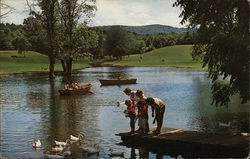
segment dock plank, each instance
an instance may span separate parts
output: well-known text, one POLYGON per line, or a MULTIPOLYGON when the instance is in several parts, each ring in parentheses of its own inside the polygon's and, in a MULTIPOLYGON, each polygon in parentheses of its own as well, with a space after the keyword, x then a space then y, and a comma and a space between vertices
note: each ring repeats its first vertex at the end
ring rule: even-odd
POLYGON ((157 146, 160 147, 161 151, 168 151, 166 152, 173 151, 178 151, 174 153, 185 154, 192 154, 192 151, 200 151, 197 153, 204 157, 246 157, 249 152, 249 137, 246 137, 239 134, 235 135, 236 134, 218 134, 214 133, 197 131, 172 128, 163 127, 161 134, 157 135, 151 134, 144 135, 136 134, 132 134, 125 132, 116 135, 121 136, 122 141, 128 145, 133 145, 133 144, 146 146, 151 147, 157 146), (215 156, 217 152, 220 156, 215 156))

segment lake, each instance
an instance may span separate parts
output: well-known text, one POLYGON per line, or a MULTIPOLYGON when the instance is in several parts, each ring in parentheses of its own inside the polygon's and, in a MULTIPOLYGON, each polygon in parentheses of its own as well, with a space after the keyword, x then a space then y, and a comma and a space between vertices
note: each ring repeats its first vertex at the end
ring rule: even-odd
MULTIPOLYGON (((228 108, 211 105, 211 82, 207 77, 208 73, 203 71, 197 71, 189 69, 179 69, 163 67, 94 67, 80 70, 72 76, 72 80, 81 83, 90 83, 93 85, 91 89, 93 94, 78 96, 60 96, 58 90, 62 88, 68 79, 62 76, 58 76, 52 81, 48 80, 48 75, 44 74, 34 74, 0 75, 0 82, 0 156, 8 158, 43 158, 43 154, 49 151, 54 144, 54 140, 64 141, 71 135, 83 134, 85 139, 80 143, 72 144, 70 148, 72 152, 72 158, 84 158, 83 149, 87 147, 95 147, 99 149, 101 158, 109 158, 109 154, 112 150, 125 152, 125 157, 130 158, 134 156, 138 157, 146 154, 146 158, 155 158, 158 154, 141 150, 128 148, 118 144, 121 142, 120 137, 115 136, 116 133, 130 131, 129 120, 123 113, 126 107, 116 107, 117 101, 122 101, 128 98, 122 91, 129 86, 133 90, 142 89, 147 97, 157 97, 162 99, 168 105, 165 113, 163 126, 193 130, 197 130, 222 133, 226 131, 237 132, 244 132, 249 131, 249 108, 248 104, 241 104, 240 100, 238 96, 234 96, 228 108), (98 79, 107 78, 116 78, 119 77, 136 77, 138 84, 117 86, 101 86, 98 79), (36 150, 31 146, 35 139, 40 139, 42 143, 42 147, 36 150), (218 122, 231 123, 230 127, 224 128, 219 126, 218 122)), ((177 158, 169 154, 165 154, 160 158, 177 158)), ((152 127, 152 119, 150 118, 149 122, 152 127)))

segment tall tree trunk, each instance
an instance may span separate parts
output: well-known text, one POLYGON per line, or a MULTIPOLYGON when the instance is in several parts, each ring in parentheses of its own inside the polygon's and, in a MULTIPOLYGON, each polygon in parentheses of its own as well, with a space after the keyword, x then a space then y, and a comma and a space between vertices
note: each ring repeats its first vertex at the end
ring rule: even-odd
POLYGON ((61 61, 61 64, 64 72, 65 72, 66 74, 67 70, 65 63, 63 59, 59 60, 61 61))
POLYGON ((51 79, 55 78, 54 70, 55 58, 51 56, 49 57, 50 59, 49 58, 50 62, 49 69, 50 70, 49 75, 50 80, 51 79))
POLYGON ((49 42, 49 53, 48 53, 50 64, 49 69, 50 67, 49 78, 51 79, 55 78, 54 70, 54 66, 56 59, 56 54, 54 45, 55 39, 55 22, 56 24, 55 15, 55 6, 56 0, 46 0, 45 3, 45 5, 43 9, 45 12, 45 24, 47 32, 47 34, 49 42))
POLYGON ((68 58, 70 59, 67 59, 66 63, 67 69, 67 75, 71 76, 72 72, 72 63, 73 59, 72 58, 68 58))

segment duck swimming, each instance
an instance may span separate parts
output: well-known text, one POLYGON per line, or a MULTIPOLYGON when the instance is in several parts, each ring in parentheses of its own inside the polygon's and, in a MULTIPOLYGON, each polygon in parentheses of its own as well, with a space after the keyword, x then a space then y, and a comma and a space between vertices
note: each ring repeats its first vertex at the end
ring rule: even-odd
POLYGON ((41 147, 41 141, 39 139, 32 144, 32 145, 34 148, 38 148, 41 147))
POLYGON ((54 152, 61 152, 64 148, 62 146, 58 146, 56 147, 52 147, 51 151, 52 150, 54 152))
POLYGON ((80 136, 76 137, 72 135, 70 135, 70 140, 73 141, 79 141, 83 139, 83 135, 79 134, 79 135, 80 136))
POLYGON ((54 141, 57 146, 63 146, 64 147, 68 144, 69 140, 68 138, 66 141, 67 142, 62 142, 54 140, 56 141, 54 141))

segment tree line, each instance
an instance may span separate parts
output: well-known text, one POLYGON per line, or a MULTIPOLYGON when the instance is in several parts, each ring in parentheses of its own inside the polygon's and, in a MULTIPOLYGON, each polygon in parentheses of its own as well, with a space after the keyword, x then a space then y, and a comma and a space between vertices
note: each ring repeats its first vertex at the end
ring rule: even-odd
MULTIPOLYGON (((186 44, 194 44, 197 32, 171 33, 140 34, 130 32, 125 30, 118 26, 113 26, 108 30, 104 30, 100 27, 90 27, 85 24, 78 24, 74 29, 74 33, 71 40, 74 44, 73 49, 74 53, 72 54, 74 59, 80 58, 85 56, 89 56, 95 59, 102 59, 106 55, 112 56, 117 59, 121 59, 122 56, 126 55, 135 54, 139 54, 143 53, 159 48, 167 46, 186 44)), ((42 26, 41 21, 33 16, 24 19, 23 25, 7 24, 0 24, 0 50, 12 50, 14 49, 19 51, 19 53, 23 53, 28 50, 39 52, 47 55, 49 50, 49 44, 46 38, 46 30, 42 26)), ((56 44, 57 51, 60 52, 56 57, 56 59, 65 58, 63 53, 63 47, 61 42, 65 40, 63 36, 58 33, 56 44)), ((56 28, 59 33, 63 30, 63 25, 58 25, 56 28)))

